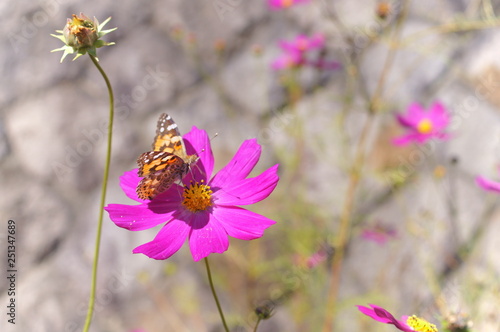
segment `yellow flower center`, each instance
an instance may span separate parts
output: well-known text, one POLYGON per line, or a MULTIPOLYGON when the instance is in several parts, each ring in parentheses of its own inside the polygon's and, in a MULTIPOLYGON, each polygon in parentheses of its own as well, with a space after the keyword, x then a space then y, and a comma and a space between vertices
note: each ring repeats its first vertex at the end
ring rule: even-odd
POLYGON ((201 183, 193 182, 188 186, 184 188, 183 196, 183 200, 182 204, 191 212, 198 212, 207 210, 208 208, 212 206, 212 196, 213 192, 209 186, 204 184, 204 182, 202 179, 201 183))
POLYGON ((430 323, 425 320, 414 315, 408 317, 406 324, 409 326, 414 330, 420 332, 438 332, 438 330, 435 325, 430 323))
POLYGON ((431 132, 433 128, 433 126, 432 122, 428 119, 424 119, 420 121, 417 126, 417 130, 422 134, 427 134, 431 132))
POLYGON ((294 1, 292 0, 282 0, 282 6, 285 8, 287 8, 291 6, 291 4, 292 6, 294 1))
POLYGON ((72 22, 71 23, 72 27, 77 27, 79 26, 87 28, 94 28, 94 26, 93 22, 92 22, 83 18, 78 17, 77 15, 73 14, 72 22))

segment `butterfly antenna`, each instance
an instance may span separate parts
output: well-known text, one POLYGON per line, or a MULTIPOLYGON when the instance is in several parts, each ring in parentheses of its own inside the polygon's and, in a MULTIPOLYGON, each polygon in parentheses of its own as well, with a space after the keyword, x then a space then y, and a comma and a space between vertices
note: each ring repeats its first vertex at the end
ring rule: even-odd
MULTIPOLYGON (((218 133, 216 133, 209 139, 209 143, 211 143, 212 140, 218 136, 218 133)), ((205 146, 199 153, 195 153, 198 155, 206 150, 205 146)))
MULTIPOLYGON (((201 167, 196 164, 198 163, 194 164, 194 167, 196 167, 200 173, 206 175, 205 171, 200 168, 201 167)), ((215 133, 210 139, 206 146, 210 144, 213 139, 218 136, 218 133, 215 133)), ((197 152, 195 152, 195 156, 196 155, 199 157, 200 154, 206 150, 206 147, 204 147, 201 151, 197 152)), ((192 175, 192 170, 190 167, 190 171, 192 175)))

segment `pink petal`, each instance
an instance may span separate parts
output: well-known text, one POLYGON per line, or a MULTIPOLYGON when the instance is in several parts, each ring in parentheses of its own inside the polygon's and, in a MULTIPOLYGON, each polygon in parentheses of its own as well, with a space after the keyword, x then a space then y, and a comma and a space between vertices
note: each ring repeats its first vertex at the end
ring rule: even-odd
POLYGON ((392 139, 392 143, 397 146, 403 146, 413 142, 419 144, 423 144, 433 138, 447 139, 449 135, 442 133, 441 133, 422 134, 418 132, 411 132, 409 133, 392 139))
POLYGON ((246 178, 250 173, 260 158, 261 150, 261 146, 258 144, 256 139, 250 139, 245 141, 244 141, 235 155, 229 163, 222 169, 218 172, 210 182, 210 186, 222 188, 228 184, 246 178))
POLYGON ((193 154, 197 154, 200 158, 196 164, 192 166, 192 170, 196 179, 205 179, 206 182, 212 175, 214 164, 214 159, 213 154, 210 143, 210 140, 206 132, 206 131, 198 129, 196 126, 193 126, 190 132, 189 132, 183 136, 184 141, 186 146, 186 150, 189 155, 193 154))
POLYGON ((430 117, 420 105, 416 103, 411 103, 408 107, 405 114, 397 114, 396 116, 399 123, 406 128, 416 131, 419 123, 422 119, 430 117))
POLYGON ((304 51, 298 47, 302 44, 307 44, 308 42, 308 37, 302 34, 298 34, 292 41, 281 40, 279 43, 280 48, 286 52, 293 53, 301 53, 304 51))
POLYGON ((172 202, 158 201, 157 200, 139 205, 134 205, 110 204, 104 208, 109 214, 110 219, 118 226, 132 231, 136 231, 148 229, 156 226, 159 224, 168 222, 179 208, 179 202, 171 201, 172 202))
POLYGON ((397 137, 392 140, 392 143, 397 146, 404 146, 414 141, 414 135, 412 134, 407 134, 409 135, 405 135, 397 137))
POLYGON ((228 206, 233 205, 247 205, 256 203, 268 197, 275 188, 279 179, 277 171, 279 165, 275 165, 256 177, 233 182, 228 186, 222 187, 221 189, 214 191, 215 204, 228 206))
POLYGON ((416 133, 410 134, 413 136, 413 140, 417 143, 423 144, 424 143, 438 135, 431 133, 427 134, 423 134, 418 132, 414 132, 416 133))
POLYGON ((399 123, 403 126, 407 128, 415 128, 417 124, 409 117, 406 117, 400 114, 397 114, 396 117, 399 123))
POLYGON ((243 240, 250 240, 262 237, 265 229, 276 223, 274 221, 251 211, 237 207, 223 207, 219 206, 214 209, 212 216, 225 230, 229 236, 243 240))
POLYGON ((282 49, 288 52, 293 52, 304 53, 314 49, 323 47, 325 40, 324 35, 320 34, 316 34, 312 38, 302 34, 298 34, 292 41, 281 41, 279 45, 282 49))
POLYGON ((448 126, 448 125, 450 121, 449 115, 444 106, 439 102, 435 102, 432 106, 429 112, 429 115, 432 120, 434 126, 436 131, 442 130, 443 129, 448 126))
POLYGON ((162 260, 166 259, 170 257, 181 248, 189 233, 190 227, 185 221, 174 219, 165 225, 159 232, 153 240, 137 247, 133 251, 133 253, 141 253, 153 259, 162 260))
POLYGON ((143 200, 138 197, 136 191, 137 186, 140 181, 142 178, 137 175, 138 168, 137 170, 137 168, 130 171, 125 172, 120 178, 120 185, 125 194, 130 198, 136 201, 141 202, 147 202, 147 200, 143 200))
POLYGON ((410 332, 414 332, 414 330, 410 327, 406 323, 409 316, 402 316, 400 320, 397 320, 394 326, 403 331, 410 332))
POLYGON ((319 33, 318 33, 309 39, 309 49, 321 48, 324 46, 325 42, 325 37, 323 34, 319 33))
POLYGON ((289 57, 287 54, 283 54, 276 58, 271 64, 271 68, 276 71, 286 69, 290 67, 291 66, 291 62, 289 57))
POLYGON ((442 117, 447 116, 447 114, 446 110, 444 106, 441 102, 437 101, 431 105, 431 106, 429 110, 429 115, 433 117, 439 118, 442 117))
POLYGON ((407 111, 407 118, 412 119, 412 123, 417 123, 423 118, 427 115, 424 108, 419 104, 417 103, 413 103, 408 106, 407 111))
POLYGON ((294 51, 296 51, 294 47, 293 46, 292 42, 285 40, 281 40, 278 42, 278 46, 286 53, 290 51, 296 52, 294 51))
POLYGON ((271 65, 272 70, 281 70, 290 68, 300 66, 303 62, 302 56, 296 52, 289 52, 279 56, 279 57, 275 59, 271 65))
MULTIPOLYGON (((271 10, 278 10, 288 8, 288 6, 285 6, 283 2, 283 0, 268 0, 268 5, 271 10)), ((309 0, 296 0, 292 2, 292 6, 293 5, 300 3, 306 3, 311 1, 309 0)))
POLYGON ((362 231, 361 237, 366 240, 372 241, 380 245, 384 245, 393 235, 394 234, 385 233, 381 231, 371 230, 366 229, 362 231))
POLYGON ((392 322, 391 317, 395 320, 396 320, 391 314, 384 309, 378 306, 370 304, 370 305, 373 309, 366 307, 359 305, 357 305, 358 309, 364 314, 368 316, 377 321, 384 323, 390 323, 392 322), (380 310, 376 311, 374 309, 378 309, 380 310))
POLYGON ((495 192, 500 193, 500 183, 489 180, 482 176, 477 176, 476 179, 476 183, 482 188, 488 191, 492 191, 495 192))
POLYGON ((279 10, 283 8, 282 4, 282 0, 269 0, 268 3, 269 8, 273 10, 279 10))
POLYGON ((361 312, 377 321, 388 324, 393 324, 397 328, 402 331, 407 332, 413 332, 414 330, 410 328, 403 322, 396 319, 392 314, 382 307, 371 304, 368 305, 374 309, 361 306, 357 306, 361 312))
POLYGON ((189 244, 194 262, 206 257, 212 253, 223 253, 228 249, 229 243, 228 236, 223 226, 215 219, 207 213, 196 213, 192 215, 191 224, 191 231, 189 237, 189 244))

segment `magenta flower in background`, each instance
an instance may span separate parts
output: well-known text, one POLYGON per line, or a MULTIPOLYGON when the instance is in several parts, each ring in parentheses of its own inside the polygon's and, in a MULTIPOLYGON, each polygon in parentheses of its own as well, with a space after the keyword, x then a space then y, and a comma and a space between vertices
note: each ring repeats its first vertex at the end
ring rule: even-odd
POLYGON ((401 125, 407 129, 407 134, 394 139, 393 142, 396 145, 405 145, 411 142, 422 144, 432 138, 446 139, 448 136, 445 132, 446 127, 449 125, 450 119, 449 113, 441 103, 435 102, 429 110, 425 110, 421 105, 414 103, 409 106, 405 115, 397 114, 397 119, 401 125))
POLYGON ((387 324, 392 324, 397 328, 402 331, 409 332, 439 332, 435 325, 430 323, 425 320, 414 315, 410 316, 402 316, 401 320, 397 320, 392 314, 383 308, 377 305, 369 304, 370 308, 358 305, 357 306, 360 311, 364 314, 379 322, 387 324))
POLYGON ((316 50, 322 50, 325 46, 325 39, 324 35, 318 33, 311 37, 303 35, 299 35, 290 41, 280 41, 278 46, 282 49, 283 53, 274 60, 271 66, 274 70, 280 70, 292 68, 297 68, 306 65, 322 69, 337 69, 341 66, 338 62, 332 61, 328 61, 322 58, 310 59, 312 57, 310 53, 316 50))
POLYGON ((158 259, 167 259, 180 249, 187 238, 194 261, 198 261, 212 253, 221 253, 227 250, 229 245, 228 236, 244 240, 251 240, 261 237, 265 229, 273 225, 275 221, 237 206, 253 204, 267 198, 277 185, 279 178, 277 174, 278 165, 271 167, 256 177, 247 178, 260 158, 261 148, 255 139, 245 140, 231 161, 212 178, 214 160, 207 132, 194 128, 184 136, 187 152, 191 154, 199 152, 200 159, 183 180, 184 187, 175 184, 151 201, 138 198, 136 188, 141 178, 137 174, 137 169, 125 172, 120 179, 120 185, 128 197, 140 203, 139 205, 111 204, 104 208, 109 214, 111 220, 118 226, 133 231, 145 230, 165 223, 153 240, 135 248, 132 253, 142 253, 151 258, 158 259))
POLYGON ((308 37, 304 35, 299 35, 295 37, 292 41, 282 41, 278 44, 284 51, 302 53, 300 52, 305 52, 316 49, 322 49, 325 45, 325 38, 323 34, 318 33, 311 37, 308 37))
POLYGON ((490 191, 497 192, 495 193, 500 193, 500 182, 496 182, 489 180, 486 178, 482 176, 477 176, 476 178, 476 182, 479 186, 485 190, 490 191))
MULTIPOLYGON (((402 331, 413 332, 414 330, 406 324, 403 320, 399 321, 389 312, 381 307, 377 306, 378 305, 369 304, 370 308, 359 305, 357 305, 358 309, 364 314, 379 322, 389 324, 393 324, 397 328, 402 331)), ((404 319, 404 316, 401 318, 404 319)))
POLYGON ((296 68, 302 66, 305 62, 301 53, 299 52, 285 52, 279 56, 272 62, 271 67, 272 69, 277 70, 282 70, 292 68, 296 68))
POLYGON ((296 4, 305 3, 307 3, 311 1, 309 0, 268 0, 268 5, 271 10, 279 10, 283 9, 288 8, 296 4))
POLYGON ((293 261, 295 265, 301 268, 313 269, 329 259, 332 254, 333 248, 325 246, 310 255, 306 256, 297 254, 293 256, 293 261))
POLYGON ((397 234, 395 230, 379 223, 376 223, 374 226, 368 227, 362 230, 361 237, 366 240, 372 241, 380 245, 384 245, 388 240, 395 238, 397 234))
POLYGON ((320 250, 315 253, 307 258, 306 262, 306 266, 310 269, 312 269, 314 268, 323 262, 326 261, 327 257, 327 255, 326 251, 322 250, 320 250))

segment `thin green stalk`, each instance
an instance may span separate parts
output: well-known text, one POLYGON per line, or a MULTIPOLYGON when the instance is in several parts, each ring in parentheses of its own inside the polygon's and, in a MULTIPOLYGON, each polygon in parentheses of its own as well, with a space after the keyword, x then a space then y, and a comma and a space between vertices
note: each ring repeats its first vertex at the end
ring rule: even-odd
POLYGON ((102 182, 101 197, 98 222, 95 245, 95 249, 92 272, 91 288, 88 309, 85 324, 83 328, 83 332, 88 332, 92 319, 95 302, 97 276, 97 272, 101 235, 105 200, 106 196, 110 165, 113 121, 114 117, 114 96, 110 82, 107 76, 99 64, 97 59, 93 56, 89 54, 90 58, 105 80, 107 86, 109 97, 109 121, 108 126, 107 149, 104 173, 102 182))
POLYGON ((211 290, 217 306, 224 328, 226 332, 229 332, 229 330, 226 322, 224 316, 222 309, 213 284, 208 258, 206 256, 204 259, 210 286, 211 290))
MULTIPOLYGON (((369 117, 362 129, 355 156, 349 177, 349 182, 346 194, 346 198, 340 218, 340 226, 334 246, 336 249, 331 268, 330 279, 330 286, 327 296, 326 312, 322 330, 324 332, 332 332, 335 330, 334 321, 336 317, 336 313, 341 280, 341 273, 343 266, 345 251, 350 239, 350 234, 352 226, 355 195, 363 176, 362 170, 364 165, 366 143, 368 135, 375 123, 372 119, 377 113, 380 105, 379 101, 383 92, 385 84, 388 74, 394 63, 393 61, 397 48, 391 48, 385 60, 381 75, 377 83, 377 86, 372 96, 368 101, 368 112, 369 117)), ((406 0, 403 4, 403 10, 397 22, 393 40, 399 41, 403 23, 407 16, 409 4, 411 0, 406 0)))
POLYGON ((258 327, 260 322, 261 322, 261 318, 258 318, 258 319, 255 326, 253 330, 253 332, 257 332, 258 327))

